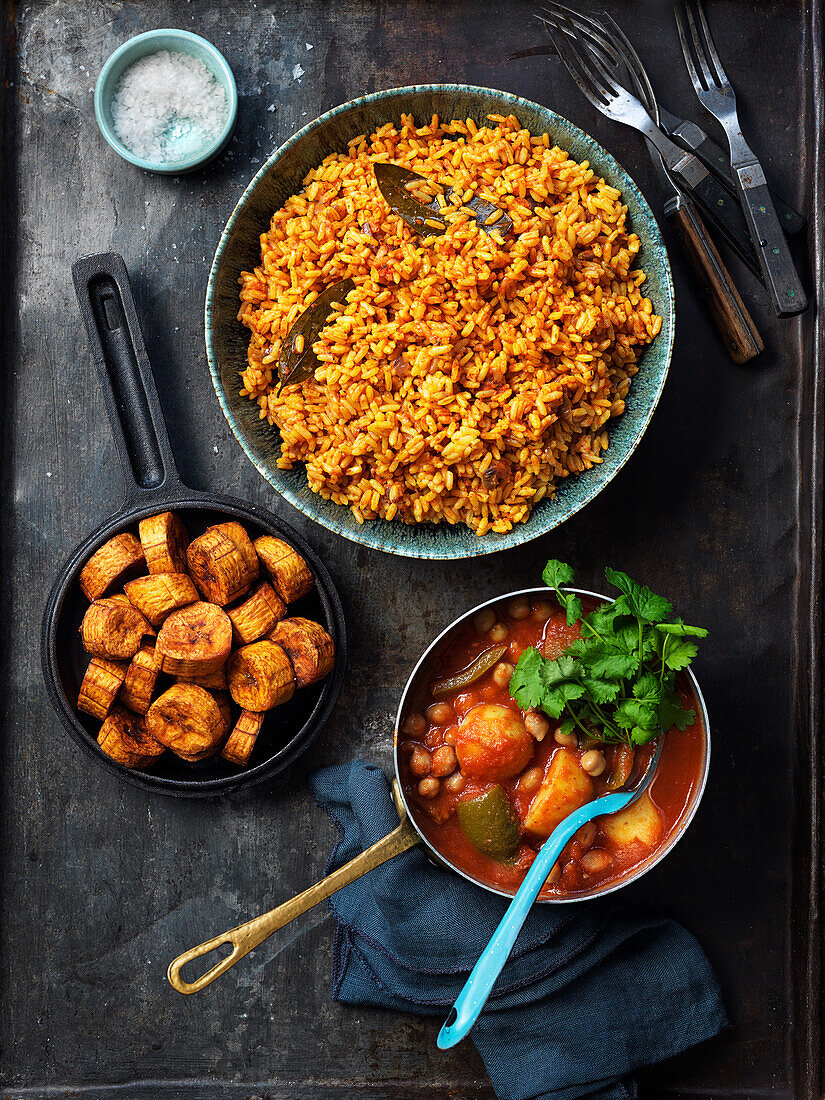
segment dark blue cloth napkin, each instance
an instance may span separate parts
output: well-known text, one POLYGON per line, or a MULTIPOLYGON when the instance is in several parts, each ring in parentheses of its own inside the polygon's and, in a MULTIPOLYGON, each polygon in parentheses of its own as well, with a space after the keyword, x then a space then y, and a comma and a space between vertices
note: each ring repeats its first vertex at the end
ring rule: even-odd
MULTIPOLYGON (((630 1076, 637 1069, 661 1061, 717 1034, 727 1022, 716 979, 696 939, 674 922, 631 915, 613 903, 534 906, 481 1017, 471 1033, 500 1100, 573 1100, 580 1097, 627 1100, 637 1095, 630 1076)), ((338 921, 334 953, 333 998, 349 1004, 367 1004, 444 1017, 504 912, 508 902, 431 863, 419 847, 394 858, 336 894, 328 902, 338 921)), ((357 760, 351 764, 323 769, 310 778, 311 791, 341 832, 327 870, 337 868, 388 833, 399 822, 383 770, 357 760)))

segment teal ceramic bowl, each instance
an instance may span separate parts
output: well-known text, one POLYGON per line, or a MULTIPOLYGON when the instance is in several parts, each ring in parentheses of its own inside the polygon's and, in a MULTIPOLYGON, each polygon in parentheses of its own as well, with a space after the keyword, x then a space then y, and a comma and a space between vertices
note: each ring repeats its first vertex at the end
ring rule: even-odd
POLYGON ((148 31, 133 37, 116 49, 107 60, 97 79, 94 100, 96 121, 105 140, 124 160, 139 168, 161 174, 178 175, 200 168, 218 156, 230 139, 236 122, 238 106, 237 88, 231 68, 219 50, 204 38, 188 31, 171 28, 148 31), (129 66, 145 57, 164 50, 187 54, 202 61, 225 91, 229 108, 226 121, 218 136, 211 141, 186 152, 180 159, 168 162, 155 162, 136 156, 120 140, 115 132, 111 109, 112 100, 120 77, 129 66))
POLYGON ((250 183, 228 221, 217 248, 208 283, 205 313, 206 349, 215 390, 229 424, 249 459, 286 500, 322 526, 363 545, 404 556, 433 559, 454 559, 486 554, 520 545, 552 530, 586 505, 608 484, 636 449, 660 398, 671 359, 674 334, 674 291, 667 255, 655 217, 635 183, 615 159, 584 132, 548 108, 506 92, 483 88, 441 84, 397 88, 365 96, 328 111, 294 135, 273 154, 250 183), (514 115, 537 136, 545 132, 577 160, 588 160, 596 172, 621 191, 633 228, 642 241, 640 260, 647 274, 646 290, 663 322, 660 334, 643 355, 622 415, 609 426, 610 444, 602 465, 563 480, 554 500, 542 500, 525 523, 504 534, 479 537, 465 527, 443 523, 414 525, 375 520, 360 525, 347 508, 326 501, 308 489, 303 465, 286 472, 277 468, 280 440, 277 430, 258 417, 258 405, 239 395, 238 373, 245 366, 248 331, 237 322, 239 274, 260 264, 260 234, 267 230, 272 213, 300 188, 305 175, 333 150, 345 150, 350 139, 399 118, 402 113, 411 113, 421 122, 436 114, 445 119, 470 117, 481 126, 489 114, 514 115))

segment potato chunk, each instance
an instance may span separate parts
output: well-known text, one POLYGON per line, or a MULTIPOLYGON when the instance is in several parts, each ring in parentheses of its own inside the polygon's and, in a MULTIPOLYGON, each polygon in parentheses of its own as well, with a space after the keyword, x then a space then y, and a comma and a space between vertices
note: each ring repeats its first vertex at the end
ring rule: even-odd
POLYGON ((470 777, 488 780, 502 780, 512 777, 522 770, 532 758, 535 742, 526 729, 518 712, 509 707, 489 704, 479 704, 471 709, 462 721, 456 734, 455 749, 462 773, 470 777))
POLYGON ((625 809, 602 819, 601 826, 603 833, 615 846, 627 846, 635 843, 650 848, 654 847, 661 837, 663 829, 659 812, 646 792, 634 803, 625 809))
POLYGON ((581 768, 576 753, 560 748, 553 756, 548 770, 527 812, 524 823, 527 830, 536 836, 549 837, 560 822, 572 812, 591 800, 593 796, 593 784, 589 775, 581 768))

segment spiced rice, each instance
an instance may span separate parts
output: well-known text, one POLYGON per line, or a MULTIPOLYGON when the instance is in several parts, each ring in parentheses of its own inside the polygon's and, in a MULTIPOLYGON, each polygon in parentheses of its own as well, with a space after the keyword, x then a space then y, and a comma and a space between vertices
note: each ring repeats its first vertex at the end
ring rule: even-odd
POLYGON ((641 290, 646 275, 634 265, 640 242, 627 228, 621 193, 561 149, 521 128, 516 118, 493 115, 481 129, 472 120, 416 126, 411 115, 351 142, 346 153, 333 153, 306 177, 304 189, 273 215, 269 230, 261 236, 261 265, 241 277, 239 320, 252 331, 240 392, 258 403, 261 416, 281 430, 280 468, 304 462, 309 486, 323 497, 350 507, 356 518, 464 523, 479 535, 508 531, 554 490, 560 479, 600 464, 608 444, 607 421, 621 414, 642 349, 658 334, 662 322, 641 290), (312 345, 321 364, 312 380, 275 391, 281 342, 298 316, 334 281, 349 277, 356 285, 312 345), (444 235, 420 238, 390 211, 374 182, 373 162, 398 163, 434 181, 447 228, 444 235), (515 229, 506 237, 481 230, 467 207, 444 205, 452 187, 492 201, 512 218, 515 229))

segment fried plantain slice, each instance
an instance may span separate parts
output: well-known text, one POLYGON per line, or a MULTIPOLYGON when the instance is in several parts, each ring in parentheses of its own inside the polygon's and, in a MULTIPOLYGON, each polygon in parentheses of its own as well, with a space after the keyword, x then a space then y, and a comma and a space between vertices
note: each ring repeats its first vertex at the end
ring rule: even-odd
POLYGON ((77 703, 78 709, 102 721, 106 718, 114 704, 126 676, 128 665, 124 662, 117 662, 94 656, 88 666, 81 684, 77 703))
POLYGON ((190 544, 187 550, 187 561, 190 574, 205 600, 223 607, 243 596, 257 579, 259 574, 259 563, 250 539, 242 526, 234 521, 208 528, 205 532, 190 544))
POLYGON ((180 573, 156 573, 127 582, 124 587, 125 594, 130 601, 154 627, 160 626, 169 614, 176 609, 198 601, 200 595, 188 575, 180 573))
POLYGON ((314 585, 314 579, 312 573, 303 557, 287 543, 273 536, 265 535, 255 540, 254 549, 270 574, 275 589, 287 604, 291 603, 308 593, 314 585))
POLYGON ((208 690, 221 691, 228 691, 228 684, 225 664, 214 672, 200 675, 186 675, 176 674, 176 680, 179 681, 193 683, 208 690))
POLYGON ((131 768, 144 768, 148 766, 165 751, 164 746, 151 736, 145 724, 144 718, 117 705, 111 712, 101 727, 97 740, 102 751, 117 762, 131 768))
POLYGON ((201 760, 214 754, 226 736, 229 722, 220 704, 208 691, 193 684, 180 682, 173 685, 152 704, 146 716, 146 727, 151 736, 181 757, 191 762, 201 760))
POLYGON ((234 728, 230 734, 221 752, 223 758, 242 767, 247 766, 256 741, 263 724, 265 714, 243 710, 234 728))
POLYGON ((187 571, 187 562, 186 549, 189 541, 186 529, 181 519, 174 512, 165 512, 142 519, 138 525, 141 544, 149 573, 154 574, 176 573, 184 575, 187 571))
POLYGON ((269 640, 262 640, 239 649, 230 657, 227 667, 229 689, 233 699, 242 709, 258 712, 264 712, 287 701, 293 695, 295 687, 294 673, 288 657, 282 648, 269 640))
POLYGON ((95 600, 87 609, 80 628, 84 648, 93 655, 111 660, 130 660, 136 654, 145 635, 154 635, 155 632, 140 612, 127 601, 112 598, 95 600))
POLYGON ((268 638, 283 648, 287 654, 293 666, 297 687, 307 686, 324 678, 333 669, 335 658, 335 649, 333 639, 320 624, 302 617, 289 617, 278 622, 273 630, 268 634, 268 638))
POLYGON ((155 645, 143 643, 128 667, 120 693, 120 701, 131 710, 138 714, 144 714, 148 711, 160 669, 160 658, 155 645))
POLYGON ((143 548, 137 538, 129 532, 123 532, 108 541, 91 556, 79 574, 79 585, 89 601, 94 601, 139 572, 144 564, 143 548))
POLYGON ((223 609, 207 602, 196 602, 171 613, 165 621, 158 635, 157 648, 160 655, 162 671, 174 675, 187 677, 202 676, 216 672, 223 666, 230 653, 232 641, 232 624, 223 609))
POLYGON ((226 609, 233 626, 233 637, 237 644, 250 644, 267 634, 286 613, 286 604, 267 581, 263 581, 257 587, 244 601, 233 608, 226 609))

